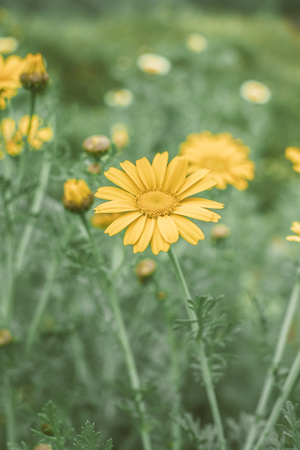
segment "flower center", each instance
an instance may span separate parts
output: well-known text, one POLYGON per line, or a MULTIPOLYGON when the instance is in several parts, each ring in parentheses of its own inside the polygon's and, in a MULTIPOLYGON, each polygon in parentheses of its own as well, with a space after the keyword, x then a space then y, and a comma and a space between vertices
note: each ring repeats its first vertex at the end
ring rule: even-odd
POLYGON ((202 166, 212 170, 213 171, 220 171, 226 170, 227 166, 227 165, 225 160, 219 157, 210 157, 212 158, 203 159, 201 166, 202 164, 202 166))
POLYGON ((179 204, 176 196, 165 192, 157 190, 158 191, 151 191, 145 192, 136 197, 136 201, 137 207, 139 211, 151 218, 157 218, 160 216, 168 215, 172 213, 179 204))

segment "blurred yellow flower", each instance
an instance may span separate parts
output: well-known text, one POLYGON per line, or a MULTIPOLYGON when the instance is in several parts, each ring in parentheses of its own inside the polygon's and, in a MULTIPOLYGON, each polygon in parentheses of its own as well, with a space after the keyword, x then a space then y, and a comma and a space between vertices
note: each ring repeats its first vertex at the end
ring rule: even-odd
POLYGON ((163 56, 151 53, 146 53, 144 54, 143 54, 138 58, 137 63, 138 67, 143 71, 149 74, 160 75, 165 75, 169 72, 171 68, 171 64, 169 60, 163 56))
POLYGON ((224 224, 222 224, 220 223, 213 226, 211 232, 211 237, 216 240, 221 240, 226 238, 230 235, 230 231, 229 227, 224 224))
POLYGON ((14 119, 10 118, 3 119, 1 122, 1 130, 3 137, 5 149, 8 154, 12 156, 17 156, 22 152, 24 143, 26 138, 28 141, 30 149, 39 150, 42 146, 44 142, 51 140, 53 133, 51 127, 45 127, 41 128, 43 121, 41 118, 36 115, 33 116, 29 135, 27 139, 30 116, 26 115, 21 118, 18 123, 18 128, 16 127, 16 123, 14 119))
POLYGON ((107 228, 114 220, 121 216, 121 213, 96 213, 92 216, 91 220, 91 224, 95 227, 98 228, 103 229, 107 228))
POLYGON ((34 55, 30 53, 26 56, 24 67, 22 72, 20 75, 20 80, 24 88, 30 90, 40 91, 44 90, 47 86, 49 82, 50 78, 46 70, 42 55, 39 53, 34 55))
POLYGON ((188 49, 193 52, 197 53, 201 52, 206 49, 207 45, 207 39, 203 36, 202 35, 197 33, 194 33, 187 36, 185 44, 188 49))
POLYGON ((156 270, 157 266, 155 261, 149 258, 146 258, 141 261, 136 265, 135 269, 135 273, 141 283, 143 283, 148 280, 151 276, 156 270))
POLYGON ((291 230, 294 233, 296 233, 296 235, 287 236, 286 238, 289 242, 290 241, 300 242, 300 222, 295 221, 291 223, 293 224, 292 225, 291 230))
POLYGON ((291 147, 293 146, 286 148, 285 153, 285 157, 293 163, 293 170, 300 173, 300 148, 298 147, 291 147))
POLYGON ((132 92, 126 89, 119 89, 121 90, 112 91, 108 91, 104 96, 104 103, 109 106, 118 107, 127 107, 131 104, 133 100, 133 96, 132 92))
MULTIPOLYGON (((43 119, 37 115, 33 115, 32 117, 29 135, 27 140, 31 148, 35 150, 39 150, 45 142, 47 142, 51 140, 53 136, 53 132, 51 127, 42 127, 43 123, 43 119)), ((27 136, 30 119, 30 115, 26 115, 21 118, 18 123, 18 128, 24 137, 27 136)))
POLYGON ((126 161, 120 164, 123 171, 112 167, 104 174, 108 179, 119 187, 100 187, 95 196, 101 199, 110 200, 94 208, 97 213, 123 213, 120 217, 113 221, 104 232, 112 236, 127 228, 124 238, 124 245, 133 245, 133 253, 145 251, 151 241, 152 252, 157 255, 160 251, 167 252, 171 244, 177 241, 180 235, 191 244, 196 245, 199 240, 204 238, 203 232, 191 221, 187 217, 208 222, 217 222, 220 217, 217 213, 211 211, 207 208, 219 209, 224 207, 221 203, 196 197, 188 198, 192 195, 213 187, 216 183, 210 174, 210 170, 202 169, 187 178, 188 162, 183 158, 177 156, 168 163, 168 152, 155 155, 152 165, 145 157, 136 161, 136 164, 126 161))
POLYGON ((244 190, 249 186, 247 180, 252 180, 254 177, 254 163, 248 159, 249 149, 241 140, 234 139, 232 135, 228 133, 222 133, 214 135, 207 131, 197 134, 190 134, 185 142, 180 145, 180 154, 189 162, 189 173, 193 173, 197 170, 206 168, 211 170, 211 175, 216 179, 216 187, 220 189, 225 189, 229 183, 240 190, 244 190))
POLYGON ((4 38, 0 38, 0 53, 2 54, 11 53, 13 52, 17 49, 18 45, 18 40, 12 37, 2 37, 4 38))
POLYGON ((88 210, 93 202, 93 194, 86 182, 82 179, 78 180, 74 179, 68 179, 64 184, 64 192, 62 201, 66 209, 72 212, 76 213, 80 213, 88 210))
POLYGON ((129 141, 128 129, 126 125, 121 123, 115 123, 111 128, 111 132, 112 142, 113 142, 119 151, 128 145, 129 141))
POLYGON ((269 88, 267 86, 260 82, 252 80, 250 80, 245 82, 241 85, 240 92, 241 96, 246 100, 250 102, 256 103, 263 104, 267 103, 270 100, 271 96, 271 92, 269 88))
POLYGON ((6 101, 17 94, 17 89, 21 87, 20 83, 19 78, 24 66, 24 60, 16 55, 12 55, 4 59, 2 55, 0 55, 0 109, 6 109, 6 101))

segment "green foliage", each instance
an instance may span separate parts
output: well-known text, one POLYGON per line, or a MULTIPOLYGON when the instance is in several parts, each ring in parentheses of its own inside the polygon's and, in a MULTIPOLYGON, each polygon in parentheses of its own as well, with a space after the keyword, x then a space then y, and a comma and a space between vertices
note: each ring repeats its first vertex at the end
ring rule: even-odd
MULTIPOLYGON (((80 436, 79 434, 74 442, 74 446, 79 450, 99 450, 100 446, 100 432, 95 432, 94 425, 87 421, 82 427, 80 436)), ((112 439, 108 439, 106 443, 102 445, 102 450, 111 450, 113 447, 112 443, 112 439)))
POLYGON ((57 413, 57 406, 50 399, 44 407, 43 406, 42 413, 37 414, 41 423, 41 427, 43 431, 32 429, 33 434, 39 437, 44 441, 54 446, 55 450, 64 450, 71 435, 73 434, 74 430, 71 428, 66 427, 65 423, 62 422, 57 413))

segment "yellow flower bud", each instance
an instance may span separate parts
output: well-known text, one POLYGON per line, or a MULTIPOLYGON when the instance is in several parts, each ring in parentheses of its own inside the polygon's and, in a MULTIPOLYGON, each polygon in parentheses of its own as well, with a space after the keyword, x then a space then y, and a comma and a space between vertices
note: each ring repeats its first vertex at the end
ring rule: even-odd
POLYGON ((44 90, 47 86, 49 82, 50 78, 46 70, 42 56, 39 52, 38 54, 34 55, 32 54, 28 54, 25 60, 25 65, 23 71, 20 76, 20 80, 24 88, 30 90, 36 91, 36 92, 44 90))
POLYGON ((13 341, 13 337, 11 333, 8 329, 0 329, 0 347, 3 346, 5 346, 9 344, 13 341))
POLYGON ((80 213, 88 210, 93 203, 94 197, 92 192, 84 180, 68 179, 64 184, 64 193, 62 201, 66 209, 72 212, 76 213, 80 213))
POLYGON ((216 240, 224 239, 230 235, 230 231, 229 227, 224 224, 218 224, 214 226, 213 227, 211 231, 211 237, 216 240))
POLYGON ((87 170, 90 174, 96 174, 96 175, 101 173, 102 172, 102 168, 101 165, 95 162, 96 163, 92 163, 88 165, 87 170))
POLYGON ((95 135, 85 139, 83 143, 83 149, 88 153, 98 158, 106 154, 108 151, 110 147, 111 143, 110 139, 106 136, 104 135, 95 135))
POLYGON ((118 150, 121 150, 128 145, 129 139, 128 130, 126 126, 126 125, 119 123, 113 125, 111 129, 112 141, 114 143, 118 150))
POLYGON ((143 283, 155 272, 156 268, 156 264, 154 260, 148 258, 143 260, 138 263, 135 269, 135 273, 141 283, 143 283))

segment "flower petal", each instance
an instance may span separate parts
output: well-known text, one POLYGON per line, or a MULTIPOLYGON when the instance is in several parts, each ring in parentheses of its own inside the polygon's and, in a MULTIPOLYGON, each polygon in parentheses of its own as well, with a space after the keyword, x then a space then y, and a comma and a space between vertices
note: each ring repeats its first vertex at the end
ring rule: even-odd
POLYGON ((225 205, 216 201, 204 199, 203 198, 191 197, 192 198, 187 198, 181 201, 180 204, 182 205, 187 204, 191 204, 197 205, 203 208, 209 208, 218 209, 222 209, 224 206, 225 205))
MULTIPOLYGON (((203 191, 211 188, 216 185, 216 180, 212 177, 208 176, 203 179, 201 179, 190 186, 190 187, 183 191, 181 187, 181 192, 178 196, 178 200, 181 200, 185 198, 203 191)), ((187 179, 192 177, 194 175, 190 175, 187 179)))
POLYGON ((104 203, 100 205, 95 208, 96 213, 113 213, 131 211, 137 210, 136 203, 129 200, 112 200, 114 201, 109 201, 104 203))
POLYGON ((128 212, 123 214, 112 222, 112 223, 106 228, 105 233, 110 235, 108 236, 112 236, 120 232, 132 222, 138 218, 138 217, 142 214, 137 211, 131 211, 133 212, 128 212))
POLYGON ((198 205, 188 204, 181 204, 174 212, 174 214, 178 214, 184 216, 208 222, 217 222, 221 217, 220 215, 216 213, 197 206, 198 205))
POLYGON ((164 240, 171 244, 175 242, 179 239, 179 234, 178 229, 175 223, 170 216, 159 216, 157 220, 158 226, 161 234, 164 240))
POLYGON ((188 242, 194 245, 195 245, 199 242, 197 241, 204 239, 204 235, 202 231, 198 226, 188 219, 186 217, 173 214, 172 217, 178 228, 180 236, 188 242))
POLYGON ((122 163, 120 163, 121 168, 124 170, 139 188, 142 191, 146 190, 145 189, 145 182, 144 184, 138 173, 137 168, 134 164, 129 161, 125 161, 122 163))
POLYGON ((188 166, 188 162, 182 157, 176 156, 178 157, 173 158, 169 164, 167 168, 165 178, 163 184, 163 188, 169 192, 175 193, 183 184, 186 177, 188 166))
POLYGON ((106 200, 114 200, 118 199, 119 200, 123 200, 134 199, 134 196, 126 191, 122 189, 115 187, 99 187, 95 195, 98 198, 106 200))
POLYGON ((151 241, 151 247, 153 254, 157 255, 160 251, 162 251, 166 252, 169 250, 170 244, 167 243, 163 238, 161 234, 159 228, 158 223, 156 220, 154 227, 153 233, 151 241))
POLYGON ((166 171, 168 159, 168 152, 165 152, 161 154, 156 154, 154 158, 152 163, 152 167, 155 173, 156 179, 156 184, 157 188, 161 188, 163 183, 166 171))
POLYGON ((140 177, 143 181, 147 189, 152 190, 156 187, 156 180, 155 173, 150 163, 147 158, 144 157, 136 161, 136 166, 138 173, 140 177))
POLYGON ((139 252, 143 252, 148 246, 153 234, 153 231, 155 223, 155 219, 147 218, 146 219, 144 229, 141 235, 139 240, 137 242, 133 247, 133 252, 135 253, 139 252))
POLYGON ((125 233, 124 238, 124 242, 123 240, 124 245, 133 245, 140 239, 141 235, 143 232, 146 220, 146 216, 142 215, 129 225, 125 233))
POLYGON ((45 127, 43 128, 42 128, 36 132, 36 137, 40 139, 45 142, 47 142, 51 140, 53 136, 53 130, 49 127, 45 127))
POLYGON ((122 171, 118 169, 111 167, 108 171, 104 173, 107 179, 108 179, 118 186, 132 194, 136 195, 140 193, 140 189, 138 187, 128 175, 122 171))

